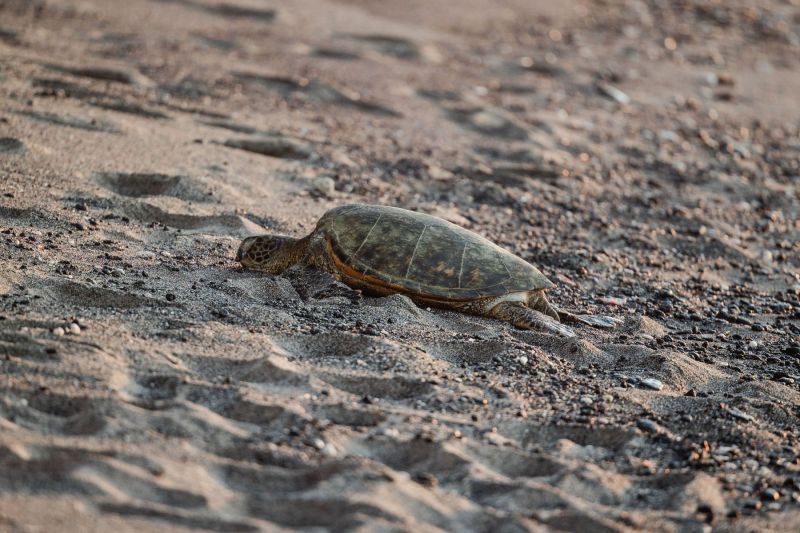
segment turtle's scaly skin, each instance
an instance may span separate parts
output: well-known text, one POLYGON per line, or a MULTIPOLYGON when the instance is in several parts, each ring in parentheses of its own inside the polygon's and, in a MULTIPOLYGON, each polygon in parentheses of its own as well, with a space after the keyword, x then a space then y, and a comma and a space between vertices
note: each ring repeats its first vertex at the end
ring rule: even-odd
POLYGON ((324 214, 311 234, 301 239, 269 235, 245 238, 236 254, 243 266, 277 274, 295 264, 307 264, 329 273, 351 287, 376 295, 405 294, 416 302, 506 320, 518 327, 544 329, 564 336, 573 336, 574 332, 557 321, 579 322, 600 327, 613 327, 617 320, 612 318, 557 312, 547 301, 543 291, 554 286, 536 267, 474 233, 436 217, 392 207, 354 204, 334 208, 324 214))
POLYGON ((366 205, 347 205, 330 210, 319 220, 315 232, 324 234, 330 249, 331 257, 338 269, 378 292, 402 292, 419 299, 454 303, 501 296, 511 293, 551 288, 553 284, 537 269, 525 261, 476 234, 439 218, 397 208, 366 205))

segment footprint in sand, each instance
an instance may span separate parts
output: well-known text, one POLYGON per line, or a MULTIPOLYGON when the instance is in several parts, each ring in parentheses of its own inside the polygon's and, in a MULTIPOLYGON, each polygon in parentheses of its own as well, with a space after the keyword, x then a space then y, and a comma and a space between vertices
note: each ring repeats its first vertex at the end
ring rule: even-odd
POLYGON ((224 2, 213 2, 198 0, 156 0, 162 3, 171 4, 177 4, 188 7, 192 9, 227 18, 251 20, 259 22, 272 22, 276 16, 276 10, 267 8, 260 8, 224 2))
POLYGON ((307 159, 313 155, 312 147, 308 144, 296 140, 281 136, 264 137, 247 139, 231 139, 218 143, 225 146, 263 155, 271 157, 286 159, 307 159))
POLYGON ((321 47, 310 50, 310 55, 317 58, 344 61, 354 61, 361 58, 360 54, 346 50, 327 47, 321 47))
POLYGON ((121 99, 116 99, 112 101, 98 102, 91 102, 90 105, 99 108, 149 119, 157 119, 161 120, 170 118, 168 115, 161 112, 148 109, 140 105, 127 102, 121 99))
POLYGON ((46 211, 43 211, 29 207, 8 207, 0 205, 0 222, 7 226, 18 227, 28 227, 51 230, 68 229, 71 224, 65 220, 56 217, 46 211))
POLYGON ((99 433, 106 427, 106 418, 104 412, 109 403, 108 399, 60 394, 48 391, 18 390, 7 389, 2 392, 4 396, 14 398, 15 402, 10 407, 10 413, 17 424, 43 432, 51 432, 63 435, 94 435, 99 433), (24 401, 25 405, 20 404, 24 401))
POLYGON ((98 172, 92 177, 96 182, 105 188, 123 196, 138 198, 150 196, 170 196, 189 201, 209 202, 213 200, 213 196, 201 189, 191 178, 184 176, 149 173, 98 172))
POLYGON ((308 100, 351 108, 379 116, 392 117, 401 117, 400 113, 382 105, 363 100, 356 94, 348 95, 337 89, 321 82, 305 80, 296 80, 292 78, 281 76, 260 75, 243 72, 234 72, 233 75, 237 81, 258 85, 287 97, 298 96, 308 100))
POLYGON ((490 137, 499 137, 507 140, 522 141, 529 139, 528 131, 510 118, 496 111, 477 108, 449 108, 444 110, 448 118, 465 129, 490 137))
POLYGON ((118 134, 122 131, 110 122, 101 120, 80 118, 68 115, 62 115, 46 112, 38 112, 23 110, 15 112, 32 120, 54 125, 68 127, 93 132, 98 132, 118 134))
POLYGON ((247 125, 237 123, 230 120, 202 118, 197 118, 197 122, 204 125, 250 135, 277 135, 277 132, 263 131, 247 125))
POLYGON ((139 72, 127 69, 102 67, 72 67, 54 64, 43 65, 50 70, 70 75, 75 77, 90 78, 88 79, 118 83, 129 85, 148 86, 153 83, 139 72))
POLYGON ((417 90, 417 95, 423 98, 436 102, 457 102, 462 101, 462 96, 459 92, 446 90, 424 89, 417 90))
POLYGON ((1 27, 0 28, 0 41, 8 45, 13 46, 19 46, 22 42, 19 37, 19 33, 17 31, 1 27))
POLYGON ((2 137, 0 140, 0 156, 16 154, 20 154, 25 152, 25 146, 23 142, 17 139, 9 137, 2 137))
POLYGON ((418 47, 412 41, 402 38, 390 36, 373 34, 369 35, 345 34, 342 37, 364 45, 382 54, 393 57, 406 60, 413 60, 419 58, 420 55, 418 47))
POLYGON ((343 391, 348 392, 358 397, 380 398, 391 400, 405 400, 425 397, 435 392, 435 386, 424 378, 418 378, 403 376, 396 376, 386 377, 381 374, 374 374, 370 375, 361 373, 339 372, 319 372, 318 377, 333 386, 343 391))
POLYGON ((100 511, 119 515, 125 517, 157 520, 184 529, 239 533, 254 533, 262 530, 259 526, 242 521, 227 520, 219 518, 212 513, 205 516, 194 511, 181 513, 165 510, 159 506, 148 507, 143 505, 126 503, 101 502, 97 506, 100 511))
POLYGON ((204 233, 240 236, 247 236, 264 233, 265 229, 247 219, 237 215, 194 215, 169 213, 156 206, 144 203, 126 205, 123 211, 130 217, 145 223, 156 223, 169 227, 182 230, 187 233, 204 233))
POLYGON ((42 97, 64 96, 82 101, 94 107, 152 119, 166 119, 170 117, 166 114, 146 108, 136 103, 131 103, 120 97, 110 95, 106 93, 89 89, 80 85, 59 79, 47 78, 34 78, 31 85, 37 89, 36 95, 42 97))
POLYGON ((26 281, 26 286, 31 294, 40 297, 35 300, 36 304, 49 311, 59 308, 104 308, 127 309, 145 306, 154 307, 162 307, 168 304, 157 300, 134 294, 90 285, 68 280, 37 278, 31 278, 26 281))
POLYGON ((352 427, 372 427, 377 426, 382 423, 387 419, 387 414, 380 410, 363 408, 356 408, 351 404, 340 403, 334 404, 328 404, 318 403, 311 407, 315 416, 321 419, 327 420, 337 425, 342 425, 352 427))
POLYGON ((195 35, 194 39, 197 43, 205 47, 211 48, 228 52, 236 50, 240 48, 240 46, 235 40, 199 35, 195 35))

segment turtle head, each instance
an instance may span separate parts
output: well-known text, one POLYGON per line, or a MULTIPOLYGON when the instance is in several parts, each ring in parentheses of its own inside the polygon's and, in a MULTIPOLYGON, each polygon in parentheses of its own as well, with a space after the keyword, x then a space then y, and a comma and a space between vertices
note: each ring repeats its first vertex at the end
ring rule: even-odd
POLYGON ((294 238, 284 236, 265 235, 245 238, 237 251, 236 258, 244 267, 274 274, 279 274, 301 259, 302 251, 298 245, 300 241, 294 238))

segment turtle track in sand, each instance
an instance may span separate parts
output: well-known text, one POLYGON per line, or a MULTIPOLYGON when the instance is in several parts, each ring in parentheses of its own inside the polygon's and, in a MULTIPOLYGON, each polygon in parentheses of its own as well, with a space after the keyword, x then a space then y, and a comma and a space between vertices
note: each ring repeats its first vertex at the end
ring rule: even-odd
MULTIPOLYGON (((310 527, 330 520, 347 528, 363 521, 414 524, 409 516, 447 530, 463 526, 468 515, 480 521, 480 530, 491 531, 501 517, 485 507, 530 515, 552 527, 616 528, 623 511, 629 519, 644 520, 629 503, 656 485, 674 496, 662 499, 648 518, 649 527, 668 528, 683 524, 685 510, 701 501, 715 512, 721 512, 721 496, 715 481, 700 473, 662 479, 607 472, 594 464, 614 464, 617 458, 647 450, 642 434, 632 427, 545 424, 516 415, 515 392, 500 385, 478 388, 466 369, 500 359, 511 370, 523 354, 534 358, 533 370, 562 372, 566 365, 613 368, 641 348, 560 339, 536 333, 508 331, 489 320, 414 308, 401 297, 369 299, 355 306, 335 298, 301 300, 285 281, 264 287, 268 301, 283 300, 297 324, 315 324, 314 314, 347 307, 350 320, 368 317, 388 330, 386 339, 358 332, 331 332, 326 337, 304 334, 278 334, 269 339, 245 330, 262 325, 259 312, 219 318, 209 345, 213 357, 200 358, 184 350, 181 341, 158 333, 158 328, 137 326, 146 336, 159 335, 164 356, 158 366, 140 367, 136 340, 117 359, 116 395, 93 400, 63 393, 8 390, 7 398, 27 406, 11 408, 19 424, 58 435, 136 438, 143 426, 163 442, 206 435, 194 453, 202 455, 208 480, 195 491, 175 488, 196 467, 168 460, 143 470, 134 457, 99 458, 92 454, 44 450, 39 460, 61 465, 59 491, 82 490, 95 480, 104 480, 95 499, 97 511, 124 516, 145 516, 157 523, 193 525, 220 493, 239 502, 246 514, 211 523, 207 529, 246 530, 269 522, 289 527, 310 527), (323 495, 308 499, 307 492, 352 476, 361 480, 339 496, 323 495), (438 327, 457 337, 464 331, 482 331, 486 340, 442 340, 438 327), (382 499, 386 490, 404 495, 398 507, 387 508, 382 499), (458 505, 464 514, 441 514, 442 497, 458 505), (110 502, 107 497, 121 490, 137 503, 110 502), (414 420, 427 420, 432 409, 439 423, 418 425, 414 420), (405 314, 410 318, 401 324, 380 321, 405 314), (364 359, 363 365, 345 366, 338 361, 364 359), (305 444, 298 449, 279 444, 299 440, 305 444), (250 492, 255 487, 271 486, 276 490, 250 492), (442 492, 430 493, 432 483, 442 492)), ((191 339, 204 319, 201 308, 213 302, 217 309, 233 298, 248 309, 263 311, 263 299, 237 300, 253 278, 244 273, 220 284, 218 291, 182 305, 183 336, 191 339)), ((659 411, 659 396, 666 400, 676 391, 707 386, 702 373, 686 383, 691 366, 666 354, 662 366, 684 370, 658 373, 670 390, 660 393, 628 392, 659 411)), ((34 482, 38 466, 27 459, 14 491, 34 482)), ((35 333, 57 347, 62 343, 45 332, 35 333)), ((171 290, 183 295, 188 287, 180 283, 171 290)), ((22 461, 17 450, 5 460, 22 461)), ((117 338, 130 338, 130 332, 116 331, 117 338)), ((639 357, 651 373, 658 368, 639 357)), ((663 409, 674 409, 675 402, 664 401, 663 409)))

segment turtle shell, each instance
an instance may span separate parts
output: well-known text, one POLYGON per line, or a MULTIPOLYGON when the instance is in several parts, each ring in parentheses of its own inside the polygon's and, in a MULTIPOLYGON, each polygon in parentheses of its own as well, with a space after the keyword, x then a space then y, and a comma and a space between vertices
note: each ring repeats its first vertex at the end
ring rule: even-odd
POLYGON ((464 301, 501 296, 509 293, 549 288, 554 286, 537 268, 479 235, 437 217, 392 207, 354 204, 337 207, 326 212, 319 221, 315 231, 324 234, 333 261, 337 268, 366 286, 385 293, 402 292, 414 297, 438 301, 464 301))

